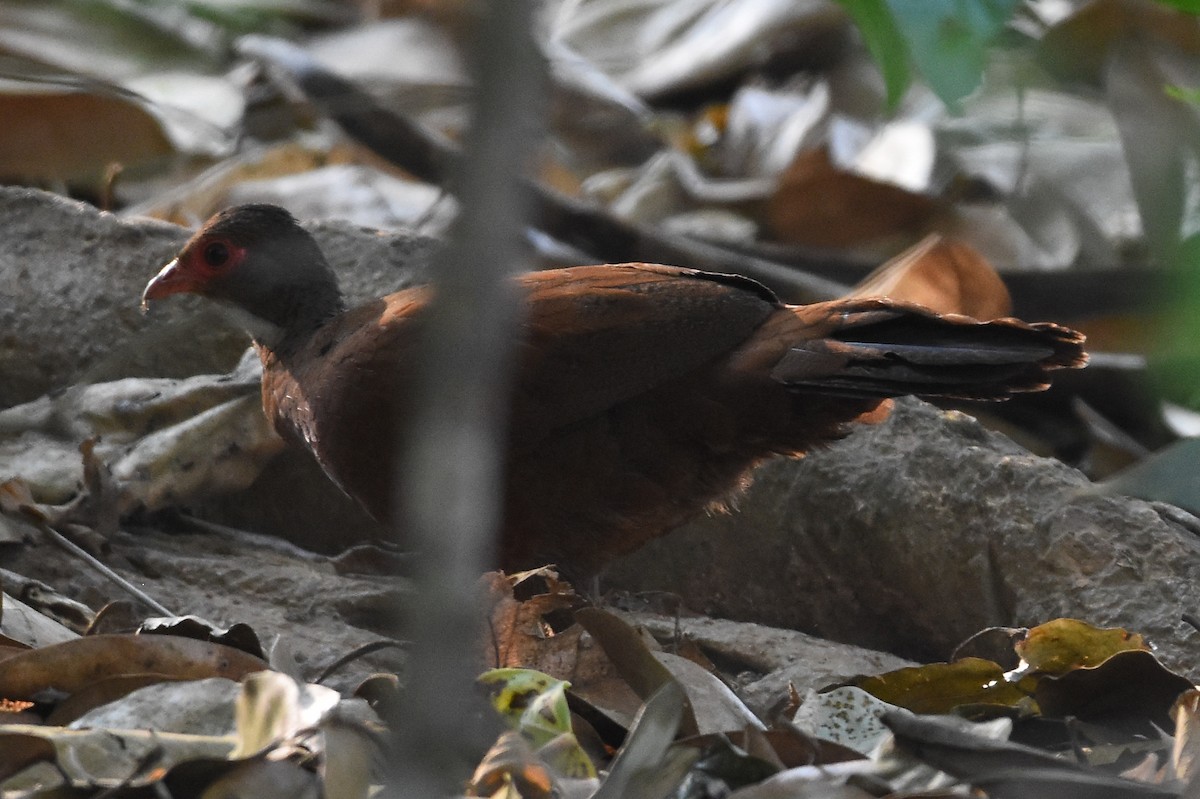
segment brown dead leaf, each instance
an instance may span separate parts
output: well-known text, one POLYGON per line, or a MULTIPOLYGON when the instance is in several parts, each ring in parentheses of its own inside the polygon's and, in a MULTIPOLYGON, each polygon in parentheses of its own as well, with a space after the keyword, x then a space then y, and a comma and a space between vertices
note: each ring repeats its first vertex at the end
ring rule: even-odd
POLYGON ((686 736, 699 734, 696 717, 686 693, 668 668, 657 659, 637 630, 613 614, 596 608, 585 608, 576 612, 576 619, 594 638, 616 669, 620 676, 639 697, 647 701, 668 683, 678 686, 683 697, 683 717, 680 723, 680 731, 686 736))
POLYGON ((767 223, 774 238, 782 242, 818 247, 845 248, 920 235, 938 208, 938 202, 932 198, 840 169, 831 162, 828 150, 822 147, 803 151, 781 177, 777 190, 768 201, 766 212, 767 223))
POLYGON ((1060 676, 1044 676, 1038 681, 1035 696, 1043 714, 1062 717, 1071 716, 1090 722, 1129 727, 1149 733, 1151 723, 1161 729, 1168 729, 1172 725, 1169 713, 1180 695, 1192 688, 1191 681, 1166 669, 1149 650, 1130 650, 1116 653, 1098 666, 1078 668, 1060 676))
POLYGON ((132 674, 158 674, 177 679, 199 679, 218 676, 238 680, 249 673, 269 669, 265 662, 232 648, 217 644, 167 636, 100 635, 87 637, 17 654, 5 660, 0 675, 0 696, 12 699, 33 699, 49 690, 70 695, 102 679, 132 674))
POLYGON ((548 799, 554 795, 554 785, 549 769, 533 752, 528 742, 517 731, 508 731, 502 734, 479 765, 471 779, 468 794, 472 796, 496 796, 507 788, 514 791, 513 795, 529 799, 548 799))
POLYGON ((40 183, 99 177, 110 164, 137 164, 169 154, 173 148, 158 120, 134 102, 118 97, 47 88, 40 91, 25 93, 0 92, 0 117, 6 121, 0 128, 0 176, 24 183, 40 183))
POLYGON ((855 297, 882 296, 918 304, 942 314, 961 314, 981 320, 990 320, 1011 315, 1012 307, 1011 297, 1001 278, 985 257, 967 243, 937 234, 931 234, 915 245, 885 263, 861 281, 848 296, 855 297))
POLYGON ((574 679, 568 675, 574 671, 582 630, 577 627, 557 634, 543 617, 557 610, 568 608, 578 600, 573 595, 557 594, 544 594, 530 597, 522 602, 514 597, 510 579, 498 573, 490 573, 483 578, 488 593, 491 609, 491 657, 493 667, 520 667, 537 669, 560 679, 574 679))
POLYGON ((53 742, 44 738, 25 734, 0 731, 0 782, 5 780, 37 762, 54 762, 57 757, 57 751, 53 742))
POLYGON ((1135 37, 1168 44, 1186 53, 1200 54, 1200 23, 1194 15, 1151 0, 1094 0, 1083 5, 1048 30, 1040 42, 1039 57, 1043 65, 1059 77, 1069 80, 1099 82, 1114 45, 1124 39, 1135 37))
POLYGON ((65 726, 97 707, 117 700, 136 690, 147 686, 179 679, 156 674, 128 674, 98 680, 81 688, 59 703, 45 719, 46 725, 65 726))
POLYGON ((527 573, 508 577, 498 573, 490 573, 483 578, 491 604, 490 627, 491 638, 486 649, 491 655, 489 666, 497 668, 509 667, 530 668, 571 683, 573 693, 627 725, 636 713, 641 703, 600 647, 596 646, 582 626, 573 623, 564 628, 558 618, 581 600, 564 583, 552 582, 547 584, 550 593, 532 595, 522 602, 513 597, 514 584, 526 596, 534 582, 527 573), (547 616, 554 620, 554 624, 547 622, 547 616))

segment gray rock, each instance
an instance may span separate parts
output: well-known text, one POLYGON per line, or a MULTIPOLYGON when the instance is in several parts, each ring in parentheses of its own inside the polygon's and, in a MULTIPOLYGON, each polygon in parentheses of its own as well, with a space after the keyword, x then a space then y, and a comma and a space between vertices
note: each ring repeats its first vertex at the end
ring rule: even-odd
POLYGON ((1149 636, 1168 665, 1189 669, 1200 654, 1200 636, 1180 622, 1181 613, 1200 607, 1200 546, 1192 517, 1131 498, 1101 496, 1083 475, 1057 461, 1036 457, 962 413, 943 411, 914 399, 904 399, 886 423, 861 429, 827 450, 798 461, 779 460, 762 467, 736 512, 699 519, 613 565, 606 577, 625 589, 670 591, 682 595, 690 609, 710 615, 802 630, 827 638, 923 659, 945 659, 959 641, 988 625, 1033 625, 1060 616, 1078 617, 1096 625, 1120 625, 1149 636))
POLYGON ((0 285, 5 286, 5 301, 0 304, 0 408, 33 399, 48 391, 74 382, 145 325, 138 311, 139 283, 185 239, 185 230, 158 222, 123 223, 114 215, 101 213, 89 206, 36 190, 5 188, 0 189, 0 285))
POLYGON ((238 682, 224 677, 182 682, 163 682, 135 690, 120 699, 97 707, 81 716, 69 725, 69 729, 147 729, 164 732, 213 736, 230 736, 236 732, 235 703, 241 688, 238 682))

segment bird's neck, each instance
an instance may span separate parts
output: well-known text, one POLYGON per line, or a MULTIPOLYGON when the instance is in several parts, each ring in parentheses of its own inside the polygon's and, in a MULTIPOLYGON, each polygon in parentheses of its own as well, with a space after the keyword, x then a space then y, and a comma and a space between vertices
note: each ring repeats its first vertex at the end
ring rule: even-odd
POLYGON ((233 319, 248 331, 257 344, 282 355, 301 349, 311 336, 329 320, 340 314, 346 309, 340 293, 335 286, 331 287, 326 285, 315 290, 311 287, 291 287, 289 291, 274 296, 272 304, 261 313, 254 313, 238 306, 225 306, 233 319))

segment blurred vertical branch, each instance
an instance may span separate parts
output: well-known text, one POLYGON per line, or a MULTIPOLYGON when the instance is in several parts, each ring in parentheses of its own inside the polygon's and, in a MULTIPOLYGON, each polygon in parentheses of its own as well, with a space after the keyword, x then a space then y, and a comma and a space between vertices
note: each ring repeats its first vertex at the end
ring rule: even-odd
POLYGON ((538 135, 544 75, 540 52, 533 40, 533 3, 529 0, 477 3, 471 56, 476 91, 467 148, 456 177, 462 209, 453 234, 435 269, 435 294, 423 332, 420 385, 415 412, 409 420, 397 486, 406 514, 405 539, 417 552, 416 595, 405 609, 406 635, 412 642, 403 723, 398 731, 400 750, 392 795, 425 797, 458 793, 473 764, 467 741, 482 610, 476 586, 490 559, 502 501, 502 457, 519 301, 509 277, 518 254, 525 194, 518 190, 519 172, 531 160, 538 135))

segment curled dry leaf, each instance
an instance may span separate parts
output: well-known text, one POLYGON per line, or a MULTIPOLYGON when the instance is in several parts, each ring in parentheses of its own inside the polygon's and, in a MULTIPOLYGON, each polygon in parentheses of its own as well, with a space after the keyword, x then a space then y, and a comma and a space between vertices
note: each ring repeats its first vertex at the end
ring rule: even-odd
POLYGON ((165 636, 99 635, 74 640, 18 654, 4 661, 4 667, 0 672, 0 696, 16 699, 32 699, 46 691, 54 691, 70 695, 100 679, 122 675, 154 673, 182 679, 195 679, 217 676, 238 680, 248 674, 266 669, 266 662, 231 648, 217 644, 165 636))
POLYGON ((1141 0, 1096 0, 1078 5, 1074 12, 1050 28, 1041 39, 1038 56, 1045 67, 1064 79, 1100 82, 1115 46, 1128 37, 1135 36, 1147 41, 1167 44, 1183 52, 1193 55, 1200 53, 1200 27, 1193 13, 1168 7, 1171 3, 1145 2, 1141 0))
POLYGON ((590 644, 585 629, 572 621, 571 609, 581 601, 565 584, 551 581, 543 588, 531 588, 545 578, 541 575, 519 574, 507 579, 495 572, 484 576, 491 603, 490 635, 482 650, 490 655, 488 666, 531 668, 571 682, 572 692, 627 726, 639 708, 640 701, 599 647, 590 644), (510 580, 516 580, 523 601, 516 599, 510 580), (560 616, 567 619, 567 624, 559 623, 560 616))
POLYGON ((528 742, 517 731, 507 731, 501 735, 476 769, 471 779, 468 796, 495 796, 514 795, 531 799, 549 799, 555 795, 553 779, 547 767, 533 752, 528 742))
POLYGON ((0 411, 0 471, 21 476, 25 493, 18 497, 9 490, 0 493, 1 508, 64 503, 74 498, 85 473, 93 475, 92 486, 111 486, 116 497, 100 501, 95 510, 101 516, 111 516, 113 502, 120 516, 139 508, 155 509, 247 486, 256 478, 267 461, 284 447, 261 412, 257 358, 252 358, 230 374, 201 376, 181 380, 132 378, 99 384, 76 386, 58 394, 0 411), (82 464, 78 453, 79 441, 93 438, 98 441, 86 450, 82 464))
POLYGON ((669 670, 655 656, 637 630, 612 613, 596 608, 583 608, 575 614, 576 621, 586 629, 599 644, 620 675, 636 694, 648 702, 668 685, 674 686, 682 698, 681 718, 679 726, 684 736, 692 736, 699 733, 697 721, 686 692, 669 670))
POLYGON ((1170 711, 1175 721, 1174 742, 1171 761, 1175 778, 1192 785, 1200 776, 1200 718, 1200 689, 1192 688, 1180 695, 1170 711))
POLYGON ((236 715, 238 744, 232 757, 250 757, 281 741, 294 736, 303 729, 314 727, 337 705, 339 694, 330 688, 314 684, 304 684, 289 676, 278 672, 262 670, 244 678, 236 707, 236 715))
POLYGON ((1193 688, 1190 680, 1169 670, 1149 651, 1135 649, 1118 652, 1097 666, 1077 668, 1060 676, 1047 676, 1038 681, 1035 696, 1043 714, 1062 717, 1071 716, 1081 720, 1149 733, 1156 727, 1167 730, 1171 727, 1170 710, 1180 695, 1193 688))
POLYGON ((85 178, 98 180, 109 163, 138 164, 170 154, 173 148, 159 121, 137 104, 120 97, 59 89, 49 86, 15 92, 10 88, 0 93, 0 117, 7 121, 0 129, 0 174, 28 185, 85 178))
POLYGON ((982 254, 965 242, 937 234, 931 234, 878 268, 856 285, 850 296, 882 296, 916 303, 943 314, 961 314, 981 320, 991 320, 1011 315, 1012 305, 1010 295, 1000 276, 982 254))
POLYGON ((839 248, 885 245, 919 236, 938 210, 939 204, 935 199, 886 183, 843 170, 834 165, 826 148, 820 147, 801 152, 782 177, 777 190, 768 202, 766 216, 772 235, 779 241, 816 247, 839 248))
POLYGON ((1017 707, 1028 704, 1029 686, 1006 681, 1004 672, 997 663, 977 658, 965 658, 952 663, 936 663, 901 669, 881 675, 856 679, 855 684, 879 699, 917 713, 934 714, 950 713, 963 706, 990 705, 1017 707))
POLYGON ((1026 665, 1025 670, 1056 675, 1060 675, 1082 668, 1099 665, 1117 653, 1132 650, 1150 650, 1144 637, 1121 628, 1102 629, 1075 619, 1062 618, 1050 621, 1029 630, 1024 639, 1015 642, 1014 647, 1026 665))
POLYGON ((185 616, 147 619, 137 630, 138 633, 177 636, 216 643, 235 648, 266 661, 266 654, 257 634, 250 626, 244 623, 236 623, 227 628, 219 628, 211 622, 192 615, 185 616))

